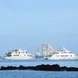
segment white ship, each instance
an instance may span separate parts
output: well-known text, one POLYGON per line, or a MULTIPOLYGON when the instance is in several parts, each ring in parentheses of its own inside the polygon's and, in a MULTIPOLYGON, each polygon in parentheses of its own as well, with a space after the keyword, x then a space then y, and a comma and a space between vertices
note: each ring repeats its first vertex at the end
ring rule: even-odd
POLYGON ((63 50, 60 50, 58 51, 54 49, 49 45, 48 44, 45 46, 49 46, 46 48, 44 45, 43 50, 44 59, 51 60, 78 60, 78 54, 72 53, 73 52, 66 50, 68 49, 63 48, 63 50), (50 48, 50 52, 49 50, 50 48))
POLYGON ((19 49, 14 49, 16 50, 12 50, 11 52, 6 53, 4 57, 3 58, 3 59, 10 60, 24 60, 35 59, 35 57, 30 53, 25 50, 19 49))
POLYGON ((73 54, 75 53, 64 51, 66 50, 60 50, 62 51, 57 51, 52 53, 51 55, 46 58, 49 60, 78 60, 78 54, 73 54))

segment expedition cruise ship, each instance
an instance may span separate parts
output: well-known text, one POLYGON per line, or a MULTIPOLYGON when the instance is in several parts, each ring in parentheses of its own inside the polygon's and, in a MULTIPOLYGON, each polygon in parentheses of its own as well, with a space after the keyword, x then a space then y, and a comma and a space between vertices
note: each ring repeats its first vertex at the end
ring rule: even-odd
POLYGON ((25 50, 19 49, 14 49, 16 50, 12 50, 11 52, 6 53, 4 57, 3 58, 3 59, 10 60, 24 60, 35 59, 35 57, 30 53, 25 50))
POLYGON ((71 52, 68 52, 64 50, 62 50, 54 52, 46 58, 49 60, 78 60, 78 54, 75 54, 71 52))
POLYGON ((52 48, 50 44, 44 44, 41 46, 43 46, 42 50, 44 58, 44 59, 51 60, 78 60, 78 54, 72 53, 73 52, 66 50, 68 49, 63 48, 63 50, 56 50, 52 48))

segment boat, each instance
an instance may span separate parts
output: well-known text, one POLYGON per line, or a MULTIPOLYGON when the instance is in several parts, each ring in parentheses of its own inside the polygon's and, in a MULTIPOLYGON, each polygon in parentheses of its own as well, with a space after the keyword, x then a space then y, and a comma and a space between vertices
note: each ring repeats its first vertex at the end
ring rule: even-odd
POLYGON ((49 60, 78 60, 78 54, 72 53, 73 52, 66 50, 68 49, 63 49, 65 50, 61 50, 53 52, 52 54, 47 56, 46 59, 49 60))
POLYGON ((25 50, 19 49, 15 49, 5 54, 5 57, 4 55, 3 59, 8 60, 29 60, 32 59, 30 60, 35 59, 35 58, 32 54, 25 50))
POLYGON ((63 47, 63 49, 61 50, 56 50, 49 44, 44 44, 46 43, 42 44, 42 52, 45 60, 78 60, 78 54, 72 53, 72 51, 70 51, 63 47))

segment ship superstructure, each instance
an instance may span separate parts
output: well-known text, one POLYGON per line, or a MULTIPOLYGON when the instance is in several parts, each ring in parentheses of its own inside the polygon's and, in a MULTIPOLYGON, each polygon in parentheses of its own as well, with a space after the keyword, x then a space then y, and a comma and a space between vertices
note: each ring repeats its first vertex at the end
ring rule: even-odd
POLYGON ((7 53, 3 58, 3 59, 14 60, 22 60, 31 59, 35 59, 35 58, 32 54, 25 50, 19 49, 14 49, 16 50, 12 50, 12 51, 7 53))

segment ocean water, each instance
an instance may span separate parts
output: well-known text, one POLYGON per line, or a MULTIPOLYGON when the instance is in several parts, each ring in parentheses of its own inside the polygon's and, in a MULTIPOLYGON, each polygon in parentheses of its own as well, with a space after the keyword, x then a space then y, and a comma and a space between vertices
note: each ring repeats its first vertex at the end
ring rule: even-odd
POLYGON ((78 72, 65 72, 65 71, 63 72, 59 71, 61 72, 56 72, 52 71, 54 72, 50 71, 38 71, 24 70, 12 70, 14 71, 10 70, 5 70, 7 71, 0 71, 0 78, 78 78, 78 72))
POLYGON ((0 59, 0 66, 17 66, 21 65, 26 66, 34 66, 44 64, 49 64, 51 65, 55 64, 59 64, 61 66, 74 67, 78 67, 78 60, 70 60, 64 61, 60 60, 62 61, 55 60, 57 61, 45 60, 4 60, 0 59))
MULTIPOLYGON (((1 70, 0 73, 0 78, 78 78, 78 72, 74 72, 76 71, 73 72, 61 71, 40 71, 26 70, 1 70)), ((77 60, 73 61, 57 61, 43 60, 2 60, 1 58, 0 62, 0 66, 17 66, 21 65, 26 66, 34 66, 42 64, 51 64, 49 65, 55 64, 59 64, 61 66, 74 67, 78 67, 78 61, 77 60)))

